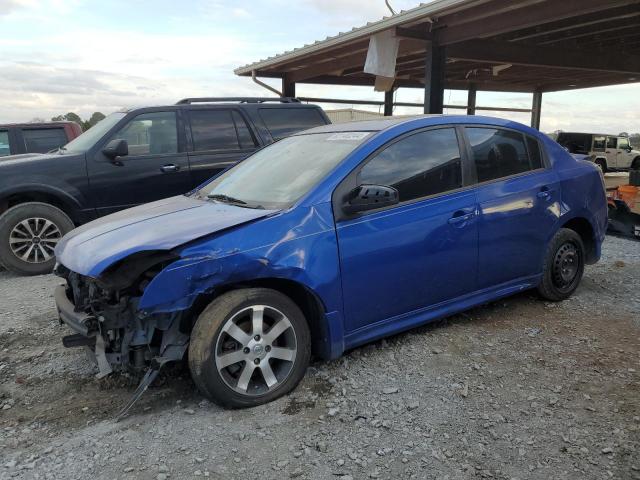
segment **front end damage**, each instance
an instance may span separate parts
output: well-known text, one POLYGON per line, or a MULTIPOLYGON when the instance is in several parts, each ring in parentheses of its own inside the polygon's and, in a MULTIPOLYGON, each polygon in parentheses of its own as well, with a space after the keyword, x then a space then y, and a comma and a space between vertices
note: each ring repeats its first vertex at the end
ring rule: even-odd
POLYGON ((182 359, 188 345, 190 325, 184 312, 162 313, 150 315, 138 309, 138 303, 150 281, 167 265, 178 257, 166 252, 146 252, 126 258, 126 262, 119 262, 95 279, 71 271, 62 265, 57 265, 55 273, 66 280, 66 285, 59 286, 54 293, 61 323, 68 325, 75 333, 63 338, 63 344, 67 347, 86 347, 94 358, 99 370, 98 377, 103 377, 114 371, 140 372, 167 362, 182 359))

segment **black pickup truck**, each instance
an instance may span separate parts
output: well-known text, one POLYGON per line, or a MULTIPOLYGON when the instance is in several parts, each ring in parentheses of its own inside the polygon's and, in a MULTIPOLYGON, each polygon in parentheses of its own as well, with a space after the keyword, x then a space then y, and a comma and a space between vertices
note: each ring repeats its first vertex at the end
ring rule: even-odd
POLYGON ((172 106, 140 108, 113 113, 98 124, 54 153, 46 154, 6 156, 0 162, 0 264, 17 274, 36 275, 50 272, 55 264, 54 249, 61 237, 76 226, 113 212, 160 199, 186 193, 263 146, 295 132, 331 122, 322 110, 314 105, 305 105, 292 98, 194 98, 183 100, 172 106))

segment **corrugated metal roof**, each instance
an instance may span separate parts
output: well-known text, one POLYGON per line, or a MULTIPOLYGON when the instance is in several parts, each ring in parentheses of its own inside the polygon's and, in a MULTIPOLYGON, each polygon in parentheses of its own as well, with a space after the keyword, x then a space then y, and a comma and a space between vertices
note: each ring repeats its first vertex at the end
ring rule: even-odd
POLYGON ((388 29, 433 17, 445 13, 449 13, 457 7, 464 6, 465 8, 481 2, 477 0, 436 0, 426 4, 421 4, 415 8, 400 12, 392 17, 383 17, 380 21, 370 22, 361 27, 355 28, 348 32, 341 32, 337 35, 288 51, 236 69, 234 73, 238 75, 250 75, 252 71, 256 71, 284 62, 296 59, 298 57, 314 53, 333 46, 355 40, 368 37, 372 35, 388 29))

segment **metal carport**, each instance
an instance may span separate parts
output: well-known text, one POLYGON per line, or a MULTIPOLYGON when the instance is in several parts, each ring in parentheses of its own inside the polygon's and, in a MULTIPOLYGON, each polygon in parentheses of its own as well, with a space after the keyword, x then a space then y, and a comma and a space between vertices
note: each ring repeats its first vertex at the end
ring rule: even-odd
POLYGON ((424 113, 443 113, 445 89, 469 90, 467 112, 474 115, 476 108, 476 92, 480 90, 533 93, 532 126, 539 128, 543 92, 555 91, 640 82, 640 0, 437 0, 338 35, 237 69, 236 75, 282 79, 282 95, 294 97, 297 83, 340 85, 374 85, 375 77, 363 71, 371 36, 391 29, 400 41, 397 58, 395 82, 384 98, 385 114, 391 116, 394 105, 393 90, 402 87, 424 89, 424 113))

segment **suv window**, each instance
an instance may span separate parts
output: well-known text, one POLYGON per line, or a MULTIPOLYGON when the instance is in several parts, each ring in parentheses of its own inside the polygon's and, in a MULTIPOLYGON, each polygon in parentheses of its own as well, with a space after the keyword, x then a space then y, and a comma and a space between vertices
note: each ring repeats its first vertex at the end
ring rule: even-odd
POLYGON ((69 142, 63 127, 59 128, 40 128, 42 129, 28 128, 22 129, 22 133, 26 150, 26 152, 33 153, 45 153, 58 148, 69 142))
POLYGON ((194 151, 221 150, 235 150, 255 147, 255 143, 245 122, 237 112, 228 110, 215 109, 217 110, 194 110, 190 111, 190 116, 194 151))
POLYGON ((293 133, 326 124, 326 122, 320 113, 316 108, 272 108, 266 109, 259 109, 259 114, 274 140, 278 140, 287 136, 293 133))
POLYGON ((606 148, 611 149, 616 149, 617 147, 617 137, 607 137, 607 139, 606 148))
POLYGON ((467 127, 466 130, 472 150, 477 172, 478 182, 480 183, 519 174, 536 169, 531 164, 525 143, 523 134, 506 130, 486 128, 471 128, 467 127))
POLYGON ((395 188, 399 191, 400 201, 404 202, 460 188, 462 187, 462 164, 456 132, 451 128, 446 128, 417 133, 402 139, 388 147, 378 154, 363 167, 359 173, 358 184, 374 184, 390 186, 395 188))
POLYGON ((625 137, 622 137, 618 139, 618 143, 617 148, 620 149, 628 149, 630 144, 629 139, 625 137))
POLYGON ((604 136, 595 136, 593 142, 593 151, 605 151, 606 139, 604 136))
POLYGON ((141 114, 135 117, 130 121, 120 130, 112 136, 110 140, 119 139, 123 139, 127 141, 129 149, 129 156, 136 156, 152 154, 164 154, 177 153, 178 149, 177 140, 177 133, 176 116, 174 112, 155 112, 141 114))
POLYGON ((5 156, 10 155, 10 148, 8 135, 8 131, 4 130, 5 131, 0 131, 0 156, 5 156))

